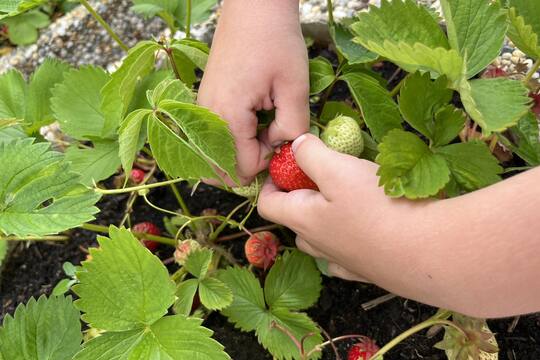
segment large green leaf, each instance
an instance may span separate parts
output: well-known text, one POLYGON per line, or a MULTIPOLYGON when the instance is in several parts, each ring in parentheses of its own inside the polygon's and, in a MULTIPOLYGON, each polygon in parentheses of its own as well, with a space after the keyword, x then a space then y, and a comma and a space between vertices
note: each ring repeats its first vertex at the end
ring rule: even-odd
POLYGON ((509 6, 515 8, 518 16, 520 16, 524 19, 524 23, 530 26, 533 32, 538 36, 540 36, 540 8, 537 2, 533 0, 508 0, 509 6))
POLYGON ((467 112, 482 128, 485 134, 492 132, 501 132, 516 124, 521 117, 529 111, 529 107, 530 99, 527 95, 528 91, 522 82, 503 78, 495 78, 491 79, 479 79, 468 82, 463 82, 459 90, 462 102, 467 112))
POLYGON ((417 4, 412 0, 396 0, 392 1, 382 0, 380 7, 371 6, 369 12, 364 12, 359 14, 358 19, 351 27, 356 36, 355 40, 367 48, 381 55, 386 56, 373 48, 372 43, 382 47, 385 41, 396 43, 405 43, 409 45, 413 45, 419 43, 429 48, 448 48, 448 42, 438 23, 424 6, 417 4))
POLYGON ((220 310, 228 306, 232 303, 233 299, 233 294, 231 289, 224 283, 220 280, 210 277, 202 279, 199 283, 199 294, 201 302, 206 308, 213 310, 220 310))
POLYGON ((155 71, 146 76, 139 81, 136 87, 133 97, 126 113, 127 114, 139 109, 153 109, 154 107, 149 103, 148 96, 148 92, 153 90, 162 82, 166 80, 170 80, 174 79, 174 73, 167 69, 163 69, 161 70, 155 71))
POLYGON ((118 131, 119 135, 119 155, 123 168, 126 173, 130 173, 132 169, 133 163, 140 148, 140 140, 141 136, 146 137, 146 122, 149 115, 152 114, 152 110, 146 109, 140 109, 132 112, 123 120, 118 131))
POLYGON ((35 43, 37 41, 39 34, 39 29, 46 27, 50 24, 50 19, 48 15, 40 11, 32 11, 1 20, 2 23, 8 26, 9 30, 8 35, 10 42, 16 45, 27 45, 35 43))
POLYGON ((33 139, 29 138, 0 144, 0 161, 3 165, 3 170, 0 174, 0 231, 6 234, 14 234, 18 236, 38 235, 39 236, 57 233, 80 225, 85 222, 93 220, 93 215, 99 210, 93 206, 98 200, 99 196, 81 185, 79 176, 70 171, 69 163, 65 161, 63 155, 49 149, 49 144, 45 143, 33 144, 33 139))
POLYGON ((434 115, 437 110, 448 103, 452 97, 452 90, 447 88, 447 81, 445 77, 441 77, 432 82, 430 76, 426 74, 415 73, 407 77, 400 91, 399 104, 400 111, 407 122, 423 135, 427 137, 432 138, 433 129, 432 124, 434 115))
POLYGON ((82 338, 79 312, 73 305, 71 297, 54 297, 48 298, 41 296, 37 301, 32 297, 26 305, 19 304, 13 317, 8 314, 4 319, 3 324, 0 328, 0 358, 7 360, 70 360, 80 348, 82 338))
POLYGON ((191 147, 202 155, 208 162, 222 170, 234 181, 238 181, 236 173, 236 154, 234 142, 230 131, 227 122, 218 115, 205 108, 196 105, 169 100, 160 102, 158 108, 169 116, 172 121, 178 126, 182 133, 187 139, 191 147))
POLYGON ((84 348, 75 356, 73 360, 109 360, 113 359, 124 360, 154 359, 179 360, 191 359, 204 360, 227 360, 231 358, 223 351, 223 346, 211 338, 212 331, 201 326, 202 319, 188 318, 181 315, 163 317, 151 325, 122 332, 108 332, 85 343, 84 348))
POLYGON ((293 310, 300 310, 305 309, 313 305, 319 297, 322 286, 321 283, 321 277, 313 258, 299 251, 296 250, 291 252, 287 252, 282 256, 278 258, 270 270, 266 279, 264 289, 266 302, 272 308, 284 307, 293 310))
POLYGON ((388 131, 401 127, 401 119, 398 108, 387 90, 380 85, 377 80, 363 73, 348 73, 340 77, 346 81, 353 96, 362 113, 364 120, 375 140, 380 141, 388 131))
POLYGON ((122 64, 118 70, 112 74, 112 78, 103 88, 101 93, 102 97, 101 110, 105 116, 105 123, 102 135, 104 137, 109 137, 115 133, 133 98, 139 79, 143 78, 151 72, 154 67, 155 57, 155 53, 160 49, 160 45, 152 41, 143 41, 129 51, 128 56, 124 59, 122 64))
POLYGON ((354 119, 361 124, 363 123, 361 118, 361 114, 356 110, 346 103, 341 101, 327 101, 324 105, 322 112, 319 119, 322 124, 326 124, 330 121, 341 115, 345 115, 354 119))
MULTIPOLYGON (((540 33, 535 33, 532 26, 526 22, 525 18, 519 15, 518 14, 515 8, 511 8, 508 13, 509 21, 508 36, 518 48, 528 55, 533 58, 540 58, 540 41, 539 39, 540 33)), ((528 20, 532 20, 529 17, 528 20)))
POLYGON ((0 20, 5 18, 12 17, 16 16, 22 13, 44 4, 47 0, 4 0, 0 2, 0 20))
POLYGON ((329 60, 323 57, 317 57, 317 58, 309 60, 309 67, 310 89, 310 95, 314 95, 319 93, 328 88, 335 79, 335 75, 333 67, 329 60))
POLYGON ((190 104, 195 102, 195 94, 184 84, 180 80, 174 79, 165 79, 158 84, 153 90, 147 93, 148 100, 152 107, 153 108, 158 108, 160 103, 163 101, 168 100, 178 101, 184 103, 190 103, 190 104))
POLYGON ((51 103, 55 118, 59 121, 62 131, 73 138, 80 140, 88 140, 92 138, 98 138, 102 136, 105 122, 105 118, 104 114, 100 108, 102 100, 101 94, 101 90, 106 83, 110 80, 110 76, 103 70, 98 67, 86 66, 79 69, 74 69, 66 73, 63 82, 57 85, 52 92, 53 97, 51 103))
POLYGON ((101 248, 89 250, 93 260, 84 262, 81 270, 76 273, 80 283, 74 286, 73 291, 81 298, 74 304, 86 314, 81 317, 93 327, 110 331, 123 331, 135 329, 145 325, 151 325, 167 313, 167 309, 174 303, 175 284, 169 279, 168 271, 158 258, 153 255, 126 229, 121 229, 111 226, 109 230, 110 238, 102 237, 98 239, 101 248))
POLYGON ((71 167, 72 171, 81 175, 81 182, 86 185, 90 186, 94 183, 108 178, 116 172, 120 165, 120 159, 118 155, 119 148, 117 141, 101 141, 99 142, 94 142, 94 148, 78 148, 76 145, 70 146, 66 152, 66 160, 72 163, 71 167))
POLYGON ((491 153, 485 143, 479 142, 470 142, 465 143, 452 144, 435 150, 437 154, 443 156, 447 163, 453 177, 461 187, 468 191, 472 191, 492 184, 500 180, 499 174, 503 171, 499 165, 497 160, 491 153))
POLYGON ((521 118, 516 126, 511 129, 516 141, 517 145, 512 145, 510 149, 521 158, 526 161, 529 166, 536 166, 540 165, 540 144, 539 125, 535 116, 532 112, 528 112, 525 116, 521 118))
POLYGON ((187 141, 181 136, 170 128, 154 114, 149 118, 148 127, 148 139, 154 156, 160 168, 171 177, 176 178, 190 179, 213 178, 218 178, 216 172, 203 156, 193 149, 187 141))
POLYGON ((433 147, 442 146, 447 144, 456 138, 465 125, 466 117, 464 112, 460 109, 455 108, 453 105, 447 105, 439 110, 435 115, 435 118, 432 135, 433 147))
POLYGON ((494 2, 473 0, 440 0, 446 21, 449 40, 451 47, 459 52, 466 61, 467 74, 467 78, 471 78, 484 69, 497 57, 503 44, 507 27, 505 12, 501 8, 498 2, 494 2))
POLYGON ((205 278, 210 266, 212 259, 213 255, 213 251, 207 248, 202 248, 200 249, 195 249, 189 253, 188 257, 186 258, 184 266, 186 270, 194 276, 199 279, 205 278))
POLYGON ((177 288, 176 293, 177 298, 174 305, 174 309, 175 313, 187 316, 191 314, 194 298, 197 292, 199 284, 198 279, 192 279, 194 278, 183 281, 179 284, 177 288))
POLYGON ((346 59, 349 64, 359 64, 371 62, 377 59, 378 55, 368 50, 359 44, 353 42, 352 40, 354 36, 348 28, 342 24, 337 23, 330 27, 330 33, 338 52, 346 59))
POLYGON ((20 126, 8 126, 10 127, 2 128, 0 130, 0 144, 10 142, 17 139, 27 138, 26 134, 20 126))
MULTIPOLYGON (((209 18, 212 13, 213 7, 217 4, 217 0, 199 0, 195 1, 192 1, 191 16, 192 25, 202 22, 209 18)), ((187 14, 187 0, 177 0, 178 6, 175 13, 175 17, 183 29, 184 28, 187 14)))
POLYGON ((16 70, 11 70, 0 76, 0 119, 4 120, 7 119, 14 119, 23 120, 25 115, 25 103, 27 88, 25 81, 21 73, 16 70))
POLYGON ((25 125, 30 128, 30 133, 39 130, 40 127, 51 123, 55 120, 51 106, 52 90, 54 86, 62 81, 66 72, 70 69, 68 64, 52 59, 47 59, 34 73, 31 78, 28 88, 26 104, 25 125))
POLYGON ((202 42, 196 40, 190 39, 183 39, 173 43, 171 46, 173 53, 178 52, 182 53, 198 68, 204 71, 208 60, 209 50, 208 45, 202 42))
POLYGON ((450 171, 443 157, 432 152, 421 139, 412 133, 397 129, 389 132, 379 147, 380 152, 375 161, 380 165, 378 172, 380 179, 380 185, 384 185, 385 191, 389 196, 405 196, 410 199, 425 198, 437 194, 450 180, 450 171))

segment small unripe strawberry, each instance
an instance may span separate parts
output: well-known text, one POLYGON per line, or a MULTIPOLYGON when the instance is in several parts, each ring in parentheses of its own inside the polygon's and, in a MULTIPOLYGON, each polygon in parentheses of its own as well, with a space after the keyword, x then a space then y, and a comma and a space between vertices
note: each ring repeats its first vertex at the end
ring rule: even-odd
POLYGON ((267 174, 263 173, 258 175, 249 185, 238 187, 233 187, 232 190, 235 194, 248 198, 253 198, 257 196, 262 188, 267 174))
POLYGON ((130 179, 133 183, 138 184, 142 183, 146 175, 146 174, 143 170, 137 169, 132 169, 130 175, 130 179))
POLYGON ((375 353, 379 350, 379 346, 375 342, 375 341, 367 337, 362 337, 360 341, 352 346, 349 350, 348 355, 348 360, 367 360, 372 358, 375 353))
POLYGON ((506 77, 508 74, 501 68, 496 66, 492 66, 488 68, 482 75, 483 78, 491 78, 506 77))
POLYGON ((363 151, 364 147, 364 143, 360 127, 356 120, 350 117, 344 116, 339 116, 328 123, 327 127, 321 135, 321 140, 330 148, 338 152, 358 157, 363 151))
POLYGON ((268 269, 274 262, 279 250, 279 240, 274 234, 268 231, 263 231, 252 234, 245 244, 245 251, 246 257, 249 263, 257 268, 268 269))
POLYGON ((316 184, 303 172, 296 162, 291 147, 291 143, 288 143, 281 146, 280 150, 273 155, 269 165, 269 172, 273 182, 280 189, 287 191, 291 191, 301 189, 308 189, 317 190, 318 188, 316 184))
POLYGON ((176 262, 180 265, 184 265, 187 258, 191 252, 195 250, 200 249, 200 244, 196 241, 192 239, 185 239, 187 240, 180 241, 178 244, 174 253, 174 257, 176 262))
MULTIPOLYGON (((143 233, 159 236, 161 233, 160 229, 154 224, 150 222, 142 222, 135 224, 132 228, 132 232, 143 233)), ((145 239, 140 240, 146 248, 153 252, 159 247, 159 243, 151 240, 145 239)))

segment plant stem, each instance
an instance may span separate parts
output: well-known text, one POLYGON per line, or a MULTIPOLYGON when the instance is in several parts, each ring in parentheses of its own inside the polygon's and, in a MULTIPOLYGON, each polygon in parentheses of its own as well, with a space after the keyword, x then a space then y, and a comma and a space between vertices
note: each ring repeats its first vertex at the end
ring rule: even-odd
POLYGON ((125 52, 129 51, 129 47, 123 43, 121 39, 118 36, 112 29, 105 21, 92 7, 88 2, 87 0, 80 0, 80 2, 86 9, 102 26, 107 32, 117 43, 125 52))
POLYGON ((323 95, 323 96, 320 101, 320 107, 317 114, 317 118, 320 118, 324 109, 324 107, 330 96, 335 85, 338 81, 339 79, 337 75, 336 76, 336 77, 327 89, 323 95))
POLYGON ((173 184, 170 184, 171 189, 173 192, 184 214, 191 217, 192 216, 190 211, 180 193, 175 183, 171 183, 173 184))
POLYGON ((143 195, 142 197, 149 206, 158 211, 174 216, 184 216, 188 218, 190 217, 179 213, 178 213, 165 209, 162 208, 154 204, 150 201, 146 195, 143 195))
POLYGON ((168 185, 180 182, 185 180, 183 179, 175 179, 171 180, 144 185, 120 189, 111 189, 113 190, 97 188, 97 185, 94 189, 95 192, 105 195, 110 195, 127 193, 135 191, 143 190, 148 189, 155 188, 168 185))
POLYGON ((186 37, 188 40, 191 36, 191 25, 192 5, 192 0, 187 0, 186 5, 187 9, 186 10, 186 23, 185 27, 186 37))
POLYGON ((363 335, 345 335, 343 336, 337 337, 329 340, 320 344, 315 346, 312 350, 307 353, 306 358, 309 359, 315 352, 322 351, 323 348, 334 343, 342 340, 353 339, 362 339, 367 337, 363 335))
POLYGON ((334 26, 335 21, 334 23, 333 9, 333 5, 332 0, 327 0, 328 21, 328 23, 329 26, 334 26))
MULTIPOLYGON (((158 242, 167 245, 176 246, 176 240, 169 238, 150 234, 138 232, 132 232, 134 236, 140 239, 150 240, 158 242)), ((109 227, 95 224, 86 223, 80 226, 80 227, 86 230, 95 232, 109 234, 109 227)))
MULTIPOLYGON (((228 241, 243 237, 243 236, 247 236, 250 235, 243 231, 238 233, 224 236, 220 237, 216 239, 216 242, 221 242, 228 241)), ((249 232, 253 233, 263 231, 267 231, 276 229, 281 227, 281 225, 274 224, 272 225, 268 225, 249 229, 249 232)))
POLYGON ((452 327, 467 336, 459 326, 450 321, 446 320, 442 320, 439 318, 431 318, 409 329, 396 337, 384 346, 376 353, 373 355, 372 360, 382 360, 384 355, 402 341, 418 332, 435 325, 444 325, 452 327))
POLYGON ((165 48, 165 52, 167 53, 167 56, 171 65, 171 67, 174 73, 177 80, 181 80, 180 74, 176 64, 174 60, 172 49, 168 48, 165 48))
POLYGON ((391 90, 390 95, 392 98, 396 96, 399 92, 404 83, 407 78, 407 76, 406 76, 402 79, 401 79, 399 83, 391 90))
POLYGON ((28 236, 24 237, 12 236, 0 237, 0 241, 54 241, 66 241, 70 239, 70 237, 68 236, 55 235, 53 236, 28 236))
POLYGON ((210 234, 209 239, 210 243, 216 240, 219 235, 225 228, 229 223, 230 220, 234 214, 247 204, 251 201, 250 200, 246 200, 233 209, 226 217, 226 221, 222 222, 216 230, 210 234))
POLYGON ((528 72, 523 81, 526 85, 530 82, 533 76, 540 68, 540 58, 539 58, 532 67, 530 71, 528 72))

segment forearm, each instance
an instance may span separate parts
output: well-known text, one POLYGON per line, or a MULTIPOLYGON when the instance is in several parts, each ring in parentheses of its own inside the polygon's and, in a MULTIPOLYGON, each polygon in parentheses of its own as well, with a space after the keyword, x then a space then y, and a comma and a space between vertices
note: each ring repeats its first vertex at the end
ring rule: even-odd
POLYGON ((540 284, 537 279, 540 272, 540 225, 540 167, 487 188, 457 198, 430 203, 417 213, 422 216, 416 219, 417 227, 410 228, 405 251, 414 254, 404 258, 405 263, 400 266, 406 268, 400 282, 389 282, 396 292, 425 302, 480 317, 497 317, 540 310, 540 284))

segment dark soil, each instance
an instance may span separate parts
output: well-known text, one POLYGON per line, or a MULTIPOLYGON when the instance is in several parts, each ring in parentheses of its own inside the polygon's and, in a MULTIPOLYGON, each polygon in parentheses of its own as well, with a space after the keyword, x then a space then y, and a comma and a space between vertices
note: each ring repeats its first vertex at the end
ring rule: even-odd
MULTIPOLYGON (((434 314, 436 309, 406 299, 396 298, 380 305, 372 310, 364 311, 360 305, 385 294, 384 290, 372 285, 325 278, 324 285, 318 304, 307 312, 332 337, 348 334, 360 334, 372 337, 380 344, 384 344, 405 330, 434 314)), ((26 302, 32 296, 37 297, 43 294, 50 294, 55 284, 64 277, 62 265, 65 260, 77 264, 87 256, 83 249, 96 245, 96 234, 83 230, 74 230, 68 243, 45 243, 19 244, 5 266, 0 292, 1 318, 7 314, 12 314, 18 304, 26 302)), ((531 315, 521 318, 512 333, 508 329, 513 319, 490 321, 491 328, 496 334, 501 348, 500 359, 540 359, 540 315, 531 315)), ((221 342, 234 360, 261 360, 272 358, 257 342, 253 333, 243 333, 235 329, 224 317, 214 312, 204 324, 216 332, 214 337, 221 342)), ((187 186, 181 189, 190 209, 196 214, 207 208, 216 208, 222 215, 233 209, 243 199, 202 184, 192 197, 187 186)), ((410 338, 393 350, 385 359, 445 359, 444 353, 431 347, 439 338, 428 339, 422 334, 410 338)), ((123 214, 126 196, 111 196, 103 199, 99 204, 101 211, 97 223, 105 225, 118 223, 123 214)), ((133 222, 152 220, 162 226, 162 216, 141 202, 136 204, 133 222)), ((162 208, 175 209, 176 204, 171 192, 165 187, 151 192, 151 199, 162 208)), ((243 238, 229 242, 231 251, 237 259, 242 259, 243 238)), ((337 343, 341 357, 346 357, 347 349, 352 345, 352 341, 337 343)), ((260 226, 265 222, 256 215, 248 222, 248 227, 260 226)), ((163 247, 157 253, 162 259, 172 256, 172 249, 163 247)), ((323 359, 336 359, 333 352, 329 347, 324 353, 323 359)))

